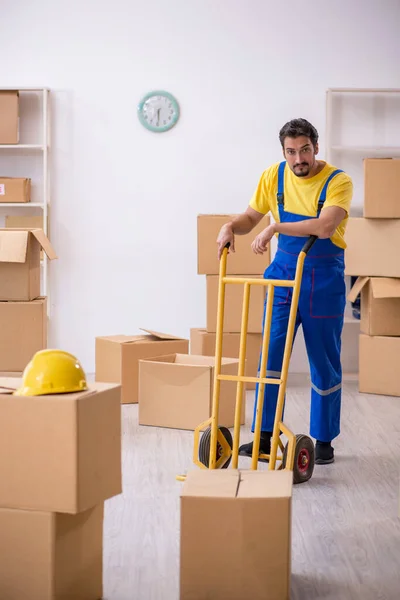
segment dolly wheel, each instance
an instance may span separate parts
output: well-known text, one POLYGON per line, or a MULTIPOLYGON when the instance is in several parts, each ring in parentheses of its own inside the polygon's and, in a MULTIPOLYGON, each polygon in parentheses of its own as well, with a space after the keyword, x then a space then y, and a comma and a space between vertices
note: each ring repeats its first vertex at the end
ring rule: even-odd
MULTIPOLYGON (((211 439, 211 427, 208 427, 204 432, 200 440, 199 447, 199 461, 207 467, 209 466, 209 462, 211 439)), ((225 427, 219 427, 219 430, 225 438, 231 449, 233 448, 233 439, 231 433, 229 429, 225 427)), ((223 454, 223 449, 220 443, 217 440, 216 462, 220 459, 223 454)), ((221 468, 226 468, 230 465, 231 457, 230 456, 221 468)))
MULTIPOLYGON (((295 453, 293 471, 293 483, 296 484, 305 482, 309 480, 313 473, 315 461, 315 451, 313 441, 307 436, 299 433, 296 437, 295 453)), ((286 444, 282 459, 282 465, 285 469, 288 449, 288 444, 286 444)))

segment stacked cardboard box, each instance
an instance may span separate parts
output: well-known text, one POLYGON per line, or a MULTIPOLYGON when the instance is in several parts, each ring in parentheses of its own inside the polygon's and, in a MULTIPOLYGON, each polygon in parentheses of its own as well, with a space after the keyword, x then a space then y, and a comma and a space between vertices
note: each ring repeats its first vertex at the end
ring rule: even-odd
MULTIPOLYGON (((206 275, 206 328, 193 328, 190 335, 191 353, 215 356, 219 271, 220 265, 217 255, 217 237, 222 226, 236 215, 199 215, 197 222, 198 252, 198 274, 206 275)), ((250 247, 254 237, 269 225, 271 219, 267 215, 250 234, 242 236, 235 235, 235 253, 229 252, 227 260, 227 274, 236 277, 243 277, 262 278, 264 271, 270 263, 270 249, 263 255, 255 255, 250 247)), ((224 357, 238 358, 239 350, 244 285, 228 284, 225 289, 225 299, 222 353, 224 357)), ((262 337, 262 321, 265 291, 264 286, 251 286, 250 298, 246 363, 246 374, 250 376, 256 376, 262 337)), ((254 389, 254 384, 247 384, 247 389, 254 389)))
POLYGON ((98 383, 79 393, 29 397, 12 394, 20 385, 21 380, 1 378, 0 383, 0 472, 1 484, 0 489, 0 597, 9 600, 52 600, 72 598, 76 600, 97 600, 102 597, 102 554, 104 501, 122 492, 121 456, 121 419, 120 386, 98 383))
POLYGON ((359 392, 400 396, 400 379, 398 368, 400 353, 400 165, 400 159, 374 159, 364 159, 364 207, 363 218, 349 218, 346 236, 348 247, 346 253, 346 275, 359 276, 349 295, 349 299, 352 303, 361 293, 361 311, 359 357, 359 392))
POLYGON ((0 229, 0 324, 2 335, 2 342, 0 346, 0 372, 22 372, 28 362, 37 351, 47 347, 47 298, 40 295, 40 254, 42 249, 50 259, 55 259, 56 255, 48 239, 42 229, 16 228, 0 229))

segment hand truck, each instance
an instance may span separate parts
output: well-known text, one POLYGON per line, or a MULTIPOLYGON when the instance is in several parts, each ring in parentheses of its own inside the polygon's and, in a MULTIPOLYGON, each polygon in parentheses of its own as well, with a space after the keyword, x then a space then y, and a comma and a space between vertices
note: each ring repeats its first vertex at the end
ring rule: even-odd
MULTIPOLYGON (((226 277, 226 268, 229 243, 225 246, 220 261, 214 377, 212 412, 211 418, 198 425, 194 431, 193 462, 201 468, 217 469, 226 468, 232 463, 232 468, 238 469, 240 425, 243 397, 243 383, 248 382, 255 382, 259 384, 251 466, 251 470, 257 470, 259 458, 268 461, 270 470, 276 469, 277 460, 281 463, 278 469, 287 469, 293 471, 293 483, 303 483, 311 478, 314 468, 314 444, 310 437, 300 434, 295 436, 282 420, 290 359, 305 257, 318 237, 310 236, 298 256, 294 280, 275 280, 234 277, 226 277), (245 365, 250 289, 250 285, 264 285, 267 289, 267 297, 264 329, 262 343, 260 375, 266 373, 275 287, 289 287, 293 289, 281 374, 279 379, 264 377, 245 376, 245 365), (225 300, 225 286, 228 284, 244 285, 238 372, 237 376, 221 374, 223 331, 225 300), (279 385, 279 390, 271 444, 270 454, 259 454, 261 427, 265 384, 279 385), (230 430, 226 427, 218 426, 220 385, 221 381, 237 381, 237 386, 233 440, 230 430), (280 437, 282 432, 289 440, 284 448, 280 437), (278 446, 282 454, 278 456, 278 446), (204 430, 201 439, 199 433, 204 430)), ((178 476, 177 480, 184 480, 186 476, 178 476)))

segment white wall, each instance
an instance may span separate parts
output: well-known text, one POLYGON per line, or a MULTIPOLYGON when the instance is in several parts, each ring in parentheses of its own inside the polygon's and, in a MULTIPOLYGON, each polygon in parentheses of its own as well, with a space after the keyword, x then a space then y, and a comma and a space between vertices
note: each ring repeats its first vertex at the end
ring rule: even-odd
POLYGON ((196 273, 196 215, 201 212, 232 212, 244 210, 265 166, 281 158, 277 131, 288 119, 303 115, 319 128, 324 158, 325 89, 334 86, 400 87, 399 52, 400 5, 396 0, 370 3, 360 0, 339 0, 329 3, 311 0, 305 3, 262 0, 154 0, 150 3, 133 0, 95 1, 11 0, 3 2, 0 26, 1 86, 43 85, 53 89, 53 154, 51 239, 60 257, 52 266, 52 301, 51 344, 75 352, 90 372, 94 370, 94 339, 96 335, 137 332, 139 326, 187 336, 190 328, 205 325, 205 279, 196 273), (142 95, 154 88, 164 88, 176 96, 181 106, 181 119, 173 131, 161 135, 148 132, 137 121, 136 106, 142 95))

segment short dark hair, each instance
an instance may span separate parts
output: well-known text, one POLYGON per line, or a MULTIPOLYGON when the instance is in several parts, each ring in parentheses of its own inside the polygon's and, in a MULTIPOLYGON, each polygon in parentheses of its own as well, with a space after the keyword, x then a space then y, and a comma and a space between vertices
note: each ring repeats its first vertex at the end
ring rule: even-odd
POLYGON ((314 147, 315 147, 318 141, 318 133, 315 127, 309 122, 306 119, 300 118, 289 120, 282 128, 279 133, 279 139, 283 149, 284 147, 284 141, 286 137, 296 138, 302 136, 308 137, 311 141, 314 147))

